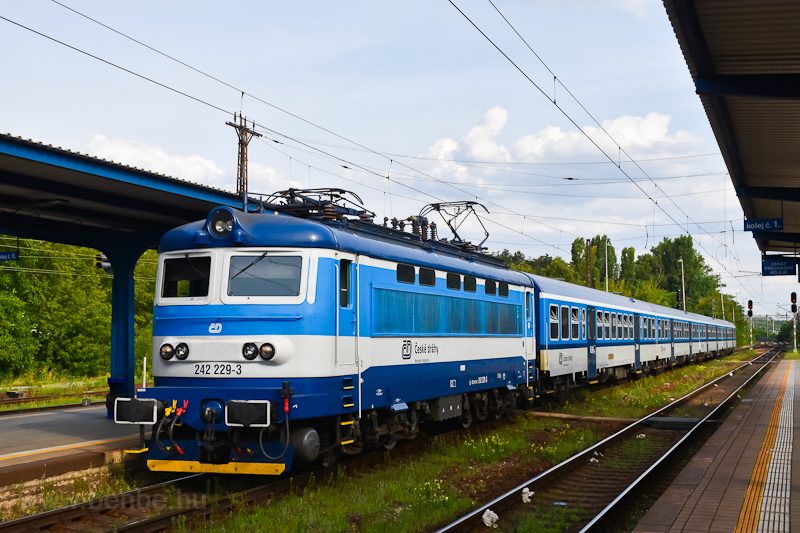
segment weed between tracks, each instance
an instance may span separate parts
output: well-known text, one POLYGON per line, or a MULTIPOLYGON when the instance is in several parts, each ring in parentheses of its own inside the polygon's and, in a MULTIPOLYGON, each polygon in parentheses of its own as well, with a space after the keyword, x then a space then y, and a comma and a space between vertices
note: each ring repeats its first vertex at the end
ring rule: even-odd
POLYGON ((512 518, 515 533, 558 533, 567 529, 573 524, 581 520, 586 512, 583 508, 569 508, 561 506, 546 505, 541 503, 537 503, 535 496, 532 501, 533 507, 527 510, 524 515, 518 515, 512 518))
POLYGON ((564 405, 553 407, 553 412, 590 416, 637 418, 664 406, 704 384, 725 374, 740 365, 739 361, 752 357, 755 353, 747 351, 720 359, 679 368, 657 375, 645 377, 633 382, 619 384, 613 387, 599 390, 577 390, 564 405))
MULTIPOLYGON (((513 426, 501 428, 488 435, 472 434, 456 442, 440 437, 434 439, 427 452, 415 459, 393 462, 391 453, 387 453, 385 465, 364 473, 352 472, 342 466, 334 476, 256 508, 245 510, 243 505, 235 505, 232 514, 199 524, 173 524, 176 531, 192 530, 214 533, 268 530, 278 532, 334 531, 374 531, 389 532, 426 531, 453 520, 469 510, 598 441, 613 429, 610 423, 566 422, 523 414, 515 417, 513 426)), ((575 414, 637 418, 667 404, 703 383, 727 373, 751 352, 684 368, 609 389, 576 393, 561 410, 575 414)), ((584 513, 580 509, 546 506, 515 521, 516 531, 554 532, 566 529, 584 513)), ((626 462, 647 456, 658 443, 650 438, 632 441, 622 455, 630 454, 630 458, 605 464, 606 468, 626 468, 626 462)))
MULTIPOLYGON (((560 461, 601 439, 602 432, 592 427, 575 427, 560 421, 536 419, 528 414, 517 415, 512 426, 504 427, 488 435, 472 434, 456 442, 437 436, 424 454, 414 459, 395 462, 389 452, 383 465, 364 473, 355 473, 342 466, 328 480, 312 483, 304 489, 245 513, 234 503, 234 513, 212 523, 192 524, 193 530, 212 533, 268 530, 277 532, 336 531, 371 531, 394 532, 426 531, 437 525, 450 521, 490 496, 496 495, 498 488, 516 476, 522 482, 536 472, 560 461)), ((186 530, 186 524, 174 524, 176 530, 186 530)))
POLYGON ((17 487, 17 493, 0 504, 0 522, 80 503, 96 498, 118 494, 131 488, 121 468, 113 468, 109 473, 89 478, 77 478, 67 481, 57 483, 47 480, 42 483, 35 492, 30 493, 24 482, 17 487))

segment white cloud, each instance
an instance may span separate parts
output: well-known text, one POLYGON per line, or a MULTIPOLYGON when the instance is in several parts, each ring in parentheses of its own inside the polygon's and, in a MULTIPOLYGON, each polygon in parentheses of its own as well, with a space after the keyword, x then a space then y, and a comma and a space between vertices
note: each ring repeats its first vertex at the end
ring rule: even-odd
MULTIPOLYGON (((92 155, 119 163, 140 168, 184 180, 231 191, 235 190, 236 181, 235 172, 227 172, 217 166, 215 162, 198 155, 170 155, 159 147, 146 144, 136 140, 112 139, 100 134, 93 136, 89 144, 89 150, 92 155)), ((250 162, 249 167, 249 190, 270 192, 278 189, 299 186, 298 182, 288 181, 275 169, 250 162)))
MULTIPOLYGON (((681 154, 698 149, 704 142, 703 138, 686 131, 678 131, 671 135, 669 131, 671 116, 650 111, 645 117, 627 115, 602 121, 602 128, 608 135, 596 126, 585 126, 582 131, 594 140, 604 151, 616 160, 619 145, 634 158, 646 156, 681 154)), ((529 161, 548 156, 596 154, 598 149, 589 142, 584 134, 577 130, 562 131, 558 126, 548 126, 534 134, 525 135, 514 144, 514 153, 520 160, 529 161)))
POLYGON ((510 154, 504 147, 497 144, 493 139, 501 132, 507 121, 508 115, 508 111, 496 105, 486 113, 480 123, 472 127, 464 139, 464 143, 468 149, 468 154, 473 158, 479 160, 505 162, 510 161, 510 154))
POLYGON ((285 176, 273 168, 250 162, 248 172, 248 190, 258 193, 271 193, 275 191, 287 189, 291 187, 296 188, 303 188, 303 184, 296 180, 287 180, 285 176))

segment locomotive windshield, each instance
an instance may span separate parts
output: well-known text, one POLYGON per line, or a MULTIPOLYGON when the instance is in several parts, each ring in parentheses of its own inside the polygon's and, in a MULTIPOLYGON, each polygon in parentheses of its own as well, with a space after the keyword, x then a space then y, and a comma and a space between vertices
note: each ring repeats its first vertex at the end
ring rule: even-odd
POLYGON ((259 256, 234 256, 230 258, 228 290, 227 295, 232 296, 298 296, 300 292, 302 257, 298 256, 269 256, 265 253, 259 256))
POLYGON ((208 296, 211 257, 188 257, 168 259, 164 260, 164 274, 162 286, 162 297, 168 298, 185 297, 204 297, 208 296))

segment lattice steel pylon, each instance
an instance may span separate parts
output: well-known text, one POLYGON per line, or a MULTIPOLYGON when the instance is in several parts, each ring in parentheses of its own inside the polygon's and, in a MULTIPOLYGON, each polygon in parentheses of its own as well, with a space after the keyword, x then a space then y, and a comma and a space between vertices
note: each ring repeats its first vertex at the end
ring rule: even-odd
POLYGON ((237 180, 237 194, 247 193, 248 182, 247 171, 248 165, 247 148, 250 141, 253 137, 261 137, 262 135, 254 131, 246 126, 246 120, 240 114, 234 113, 234 122, 226 122, 226 124, 236 129, 239 140, 237 180))

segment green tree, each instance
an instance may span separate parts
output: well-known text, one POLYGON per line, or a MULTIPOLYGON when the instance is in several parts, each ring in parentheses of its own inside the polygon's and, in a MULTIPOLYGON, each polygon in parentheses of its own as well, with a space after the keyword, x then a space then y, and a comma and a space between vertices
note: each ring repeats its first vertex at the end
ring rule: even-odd
POLYGON ((640 282, 636 289, 634 298, 644 301, 660 305, 667 305, 667 291, 661 289, 655 280, 645 280, 647 281, 640 282))
POLYGON ((584 282, 580 284, 585 284, 586 280, 586 241, 581 238, 576 238, 573 242, 571 248, 571 259, 570 266, 574 273, 577 275, 578 279, 584 282))
POLYGON ((776 337, 779 341, 791 343, 793 342, 794 330, 794 326, 792 321, 788 321, 783 324, 778 332, 776 337))
POLYGON ((620 263, 620 279, 625 281, 632 286, 636 280, 635 269, 636 271, 635 250, 633 247, 627 247, 622 249, 620 263))
POLYGON ((618 269, 616 253, 614 248, 606 234, 602 236, 597 235, 592 239, 591 244, 596 250, 594 268, 596 273, 595 280, 596 286, 599 282, 603 287, 605 286, 606 272, 606 250, 608 261, 608 273, 609 279, 617 279, 618 269))
POLYGON ((577 276, 568 263, 567 263, 562 259, 556 256, 541 273, 542 275, 550 278, 559 279, 572 283, 577 283, 577 276))

